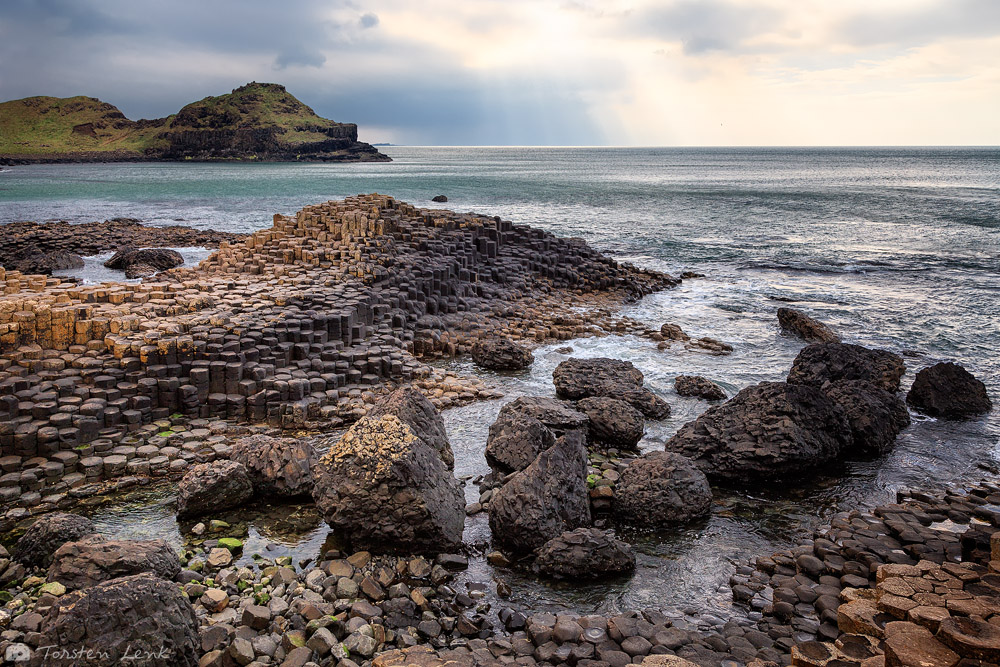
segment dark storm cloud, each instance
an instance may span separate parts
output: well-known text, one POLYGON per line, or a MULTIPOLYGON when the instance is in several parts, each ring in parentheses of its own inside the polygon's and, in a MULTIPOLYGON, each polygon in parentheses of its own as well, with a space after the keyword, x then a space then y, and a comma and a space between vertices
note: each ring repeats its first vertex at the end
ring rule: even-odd
POLYGON ((686 55, 698 55, 713 51, 738 52, 746 50, 748 40, 762 33, 768 32, 781 20, 782 14, 772 8, 740 5, 722 0, 702 1, 686 0, 681 2, 649 7, 626 15, 622 20, 625 31, 630 34, 661 39, 665 41, 681 41, 686 55))
POLYGON ((836 30, 836 37, 840 40, 855 46, 864 47, 891 45, 906 47, 921 45, 950 37, 986 37, 1000 35, 1000 3, 995 0, 951 0, 941 3, 896 10, 877 10, 854 16, 842 23, 836 30))

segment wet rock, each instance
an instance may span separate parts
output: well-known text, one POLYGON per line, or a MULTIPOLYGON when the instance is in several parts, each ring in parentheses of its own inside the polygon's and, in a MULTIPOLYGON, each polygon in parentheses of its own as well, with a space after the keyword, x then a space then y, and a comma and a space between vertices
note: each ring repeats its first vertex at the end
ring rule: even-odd
POLYGON ((992 410, 992 404, 984 384, 961 366, 951 362, 943 362, 919 371, 906 397, 906 402, 917 410, 931 416, 946 419, 963 419, 992 410))
POLYGON ((184 476, 178 485, 177 502, 178 516, 198 516, 240 506, 252 497, 253 489, 247 470, 241 463, 229 460, 219 460, 212 462, 195 465, 184 476))
POLYGON ((558 397, 574 400, 591 397, 607 397, 616 398, 627 402, 649 418, 662 419, 669 414, 669 408, 664 401, 643 386, 643 374, 630 362, 606 358, 581 359, 572 358, 560 363, 553 373, 553 381, 558 397))
POLYGON ((853 444, 851 428, 843 409, 821 390, 807 385, 765 382, 744 389, 726 403, 711 408, 694 421, 684 425, 666 445, 664 449, 681 454, 693 460, 710 477, 728 481, 758 480, 802 473, 834 460, 853 444))
POLYGON ((507 473, 523 470, 543 451, 555 444, 555 437, 550 429, 532 415, 522 411, 509 409, 505 407, 500 412, 496 421, 491 425, 485 452, 486 459, 491 468, 502 473, 507 473))
POLYGON ((634 449, 643 436, 644 430, 643 414, 626 402, 617 399, 604 397, 584 398, 577 402, 577 409, 587 415, 589 422, 588 432, 590 441, 617 448, 634 449))
POLYGON ((675 378, 674 384, 676 392, 681 396, 692 396, 701 398, 712 401, 725 399, 726 395, 723 389, 713 382, 701 376, 694 376, 680 375, 675 378))
POLYGON ((230 453, 231 460, 243 465, 246 470, 255 493, 266 496, 294 497, 311 494, 313 486, 312 467, 315 462, 316 454, 314 447, 309 442, 299 439, 283 438, 279 439, 261 435, 254 435, 238 439, 234 444, 230 453))
POLYGON ((582 527, 564 533, 548 541, 539 549, 535 564, 539 571, 551 577, 574 580, 597 579, 616 576, 635 570, 635 557, 630 546, 614 537, 613 533, 599 529, 582 527))
POLYGON ((839 343, 840 339, 828 326, 797 309, 785 308, 778 308, 777 315, 779 325, 784 332, 792 334, 809 343, 839 343))
POLYGON ((124 268, 125 278, 128 279, 139 279, 153 276, 158 272, 155 266, 142 262, 135 263, 129 264, 124 268))
POLYGON ((846 380, 840 380, 824 386, 823 390, 843 409, 850 424, 853 439, 852 452, 862 456, 880 456, 890 449, 899 433, 910 424, 909 414, 904 403, 896 394, 886 391, 867 382, 846 380))
POLYGON ((96 532, 95 526, 90 519, 76 514, 52 513, 41 517, 29 527, 14 546, 12 553, 13 559, 31 568, 47 568, 51 563, 53 553, 63 544, 81 539, 96 532))
POLYGON ((708 514, 711 508, 712 498, 711 489, 705 474, 690 460, 673 452, 651 452, 630 462, 623 472, 615 487, 614 510, 617 517, 624 521, 638 525, 651 526, 666 526, 690 521, 708 514))
POLYGON ((394 415, 385 415, 377 418, 365 417, 358 421, 314 466, 314 500, 329 525, 343 534, 356 547, 382 552, 451 552, 460 545, 464 523, 464 497, 460 486, 437 452, 417 437, 407 424, 394 415))
POLYGON ((444 203, 448 201, 448 197, 444 195, 437 195, 433 197, 432 197, 431 201, 438 203, 444 203))
POLYGON ((448 469, 454 468, 454 457, 447 435, 443 419, 432 403, 417 389, 410 385, 401 387, 381 398, 366 415, 376 419, 385 415, 394 415, 408 426, 413 433, 425 444, 438 452, 448 469))
POLYGON ((83 258, 74 253, 66 251, 51 251, 49 252, 38 252, 24 257, 11 263, 7 268, 29 274, 51 275, 53 271, 80 268, 85 265, 83 258))
MULTIPOLYGON (((149 574, 138 574, 119 578, 61 597, 52 605, 42 625, 38 645, 50 648, 51 655, 93 655, 85 664, 97 667, 107 667, 132 662, 150 667, 193 667, 198 664, 199 646, 198 622, 191 604, 175 584, 149 574)), ((84 664, 73 659, 45 658, 41 650, 36 652, 34 664, 57 665, 84 664)))
POLYGON ((575 430, 559 438, 553 446, 543 452, 525 469, 517 473, 502 487, 495 492, 489 506, 489 522, 494 540, 510 551, 517 553, 529 552, 564 532, 590 523, 590 505, 586 484, 587 457, 581 434, 575 430))
POLYGON ((587 415, 574 409, 571 405, 559 400, 545 397, 521 397, 504 405, 498 418, 510 413, 520 413, 535 418, 556 435, 574 431, 584 433, 589 424, 587 415))
POLYGON ((494 337, 477 341, 472 348, 472 357, 476 364, 486 369, 504 371, 520 370, 529 367, 534 360, 531 350, 505 337, 494 337))
POLYGON ((871 349, 856 345, 840 343, 820 343, 808 345, 799 352, 787 377, 788 383, 810 385, 820 387, 826 383, 841 380, 851 380, 868 382, 887 391, 894 392, 899 390, 900 379, 906 370, 902 357, 888 351, 871 349))
POLYGON ((120 577, 146 572, 171 581, 180 573, 180 564, 177 554, 165 540, 136 541, 122 540, 107 540, 97 537, 90 537, 62 545, 53 555, 47 578, 51 581, 58 581, 71 590, 83 589, 99 583, 120 577))
POLYGON ((684 332, 679 325, 671 323, 666 323, 661 326, 660 332, 662 337, 667 340, 680 341, 690 341, 690 336, 684 332))
POLYGON ((150 248, 144 249, 124 248, 119 250, 103 264, 107 268, 121 270, 128 272, 130 268, 139 265, 145 265, 152 268, 156 271, 162 271, 183 265, 184 261, 179 252, 165 248, 150 248))

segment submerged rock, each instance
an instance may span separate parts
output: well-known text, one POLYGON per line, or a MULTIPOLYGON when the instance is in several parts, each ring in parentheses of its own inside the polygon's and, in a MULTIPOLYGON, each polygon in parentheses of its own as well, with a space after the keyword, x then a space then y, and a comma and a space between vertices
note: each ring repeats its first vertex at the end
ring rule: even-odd
POLYGON ((217 461, 195 465, 184 476, 178 485, 177 502, 178 516, 194 516, 207 514, 239 506, 249 500, 253 494, 253 487, 246 468, 239 462, 228 460, 217 461))
POLYGON ((852 453, 864 456, 879 456, 889 451, 899 433, 910 424, 910 417, 905 405, 897 395, 866 382, 846 380, 840 380, 824 386, 824 390, 844 411, 850 424, 853 438, 852 453))
POLYGON ((716 384, 706 378, 699 376, 680 375, 675 378, 674 384, 676 392, 681 396, 691 396, 698 397, 708 400, 721 400, 727 398, 724 390, 716 384))
POLYGON ((485 452, 486 459, 491 468, 504 474, 525 469, 543 451, 555 444, 555 437, 551 430, 530 413, 504 407, 500 412, 496 421, 491 425, 485 452))
POLYGON ((494 337, 477 341, 472 348, 472 357, 476 364, 487 369, 504 371, 519 370, 529 367, 534 360, 531 350, 505 337, 494 337))
POLYGON ((53 554, 52 563, 48 571, 48 581, 57 581, 71 590, 86 588, 105 581, 129 575, 148 572, 164 579, 173 580, 180 572, 179 556, 166 541, 161 539, 147 541, 107 540, 95 536, 78 541, 66 543, 53 554))
POLYGON ((51 564, 52 556, 62 545, 96 533, 96 528, 91 520, 80 515, 57 512, 40 517, 29 527, 13 547, 12 554, 13 559, 29 567, 47 567, 51 564))
POLYGON ((632 524, 658 527, 685 523, 708 514, 712 503, 711 487, 705 474, 691 460, 673 452, 651 452, 630 462, 623 472, 615 487, 614 510, 617 518, 632 524))
POLYGON ((294 497, 311 494, 313 486, 312 467, 315 462, 316 454, 314 447, 308 442, 301 439, 281 438, 274 438, 262 435, 254 435, 241 438, 235 442, 230 453, 231 460, 243 465, 256 494, 268 496, 294 497))
POLYGON ((495 541, 513 553, 528 553, 567 530, 589 525, 591 520, 589 498, 586 485, 587 458, 582 435, 579 431, 572 431, 557 439, 554 445, 541 453, 528 467, 517 473, 502 487, 495 491, 489 506, 489 523, 495 541))
POLYGON ((628 544, 615 538, 612 532, 593 528, 584 527, 565 532, 545 543, 538 551, 535 565, 540 572, 555 578, 578 580, 598 579, 616 576, 633 571, 635 567, 635 555, 628 544))
POLYGON ((681 454, 693 460, 708 476, 731 482, 737 482, 781 477, 805 472, 836 459, 853 444, 851 428, 844 410, 820 389, 806 385, 766 382, 744 389, 726 403, 711 408, 695 420, 683 426, 665 446, 666 450, 681 454))
POLYGON ((558 397, 574 400, 591 397, 608 397, 620 399, 628 403, 650 418, 661 419, 669 415, 669 407, 665 402, 643 386, 644 378, 642 372, 635 368, 631 362, 607 358, 580 359, 572 358, 560 363, 553 373, 553 381, 558 397))
POLYGON ((807 315, 800 310, 788 308, 778 308, 777 316, 779 324, 782 330, 810 343, 839 343, 840 339, 827 325, 807 315))
POLYGON ((589 438, 591 442, 600 443, 617 448, 634 449, 643 436, 644 430, 644 420, 641 412, 622 400, 605 397, 591 397, 577 401, 577 408, 588 416, 589 422, 589 438))
POLYGON ((840 380, 851 380, 868 382, 887 391, 894 392, 899 390, 900 380, 905 371, 905 365, 901 356, 884 350, 871 349, 856 345, 840 343, 818 343, 806 346, 799 352, 787 377, 787 381, 792 384, 802 384, 820 387, 827 382, 834 382, 840 380))
POLYGON ((464 526, 465 504, 461 487, 437 452, 417 437, 407 424, 394 415, 384 415, 378 418, 366 417, 361 419, 314 464, 314 483, 313 498, 328 524, 341 533, 357 548, 380 552, 449 552, 460 546, 464 526))
POLYGON ((197 665, 200 645, 197 617, 191 604, 175 583, 166 581, 150 574, 138 574, 114 579, 87 589, 62 596, 55 601, 41 624, 38 646, 49 647, 50 655, 45 661, 42 648, 36 651, 34 664, 64 666, 85 664, 94 667, 109 667, 122 664, 134 664, 149 667, 193 667, 197 665), (74 656, 91 656, 78 662, 76 658, 62 659, 54 656, 74 656))
POLYGON ((418 438, 437 452, 449 469, 454 468, 454 457, 447 435, 443 419, 435 407, 422 393, 412 386, 408 385, 399 388, 381 398, 366 415, 374 419, 387 415, 393 415, 405 423, 418 438))
POLYGON ((992 409, 992 403, 987 393, 985 385, 960 365, 950 362, 943 362, 919 371, 906 397, 906 402, 916 409, 928 415, 945 419, 962 419, 988 412, 992 409))

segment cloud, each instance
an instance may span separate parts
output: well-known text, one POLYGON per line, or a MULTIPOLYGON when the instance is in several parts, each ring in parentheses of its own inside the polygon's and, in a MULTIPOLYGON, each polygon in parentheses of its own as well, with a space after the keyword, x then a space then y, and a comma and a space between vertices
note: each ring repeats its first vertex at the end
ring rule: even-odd
POLYGON ((980 38, 1000 35, 1000 3, 995 0, 950 0, 943 2, 889 10, 866 11, 852 16, 840 22, 835 31, 835 36, 845 43, 858 47, 889 45, 908 47, 930 43, 951 37, 968 38, 980 38))
POLYGON ((367 29, 372 28, 377 26, 379 22, 379 19, 377 15, 369 12, 362 15, 359 20, 359 24, 363 29, 367 29))
POLYGON ((782 13, 768 6, 739 4, 722 0, 711 0, 704 2, 687 0, 670 4, 653 5, 626 15, 622 21, 623 30, 628 34, 668 41, 682 42, 684 54, 698 55, 713 51, 735 52, 745 50, 752 39, 772 30, 782 20, 782 13))
POLYGON ((321 67, 326 61, 326 57, 318 51, 304 47, 300 45, 295 45, 283 51, 276 57, 275 62, 276 69, 284 69, 290 66, 297 65, 316 67, 321 67))

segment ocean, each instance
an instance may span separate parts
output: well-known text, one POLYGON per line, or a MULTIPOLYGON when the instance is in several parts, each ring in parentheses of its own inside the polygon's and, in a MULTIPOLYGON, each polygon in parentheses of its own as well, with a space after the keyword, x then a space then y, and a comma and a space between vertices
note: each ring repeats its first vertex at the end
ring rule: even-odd
MULTIPOLYGON (((657 449, 681 425, 708 407, 703 401, 678 397, 671 387, 677 374, 702 374, 720 383, 730 395, 755 382, 782 379, 802 343, 780 334, 774 313, 781 306, 797 307, 831 325, 846 341, 902 352, 910 370, 902 382, 907 389, 915 371, 942 360, 958 361, 986 383, 996 405, 1000 398, 1000 148, 447 148, 385 147, 392 164, 242 164, 148 163, 16 166, 0 171, 0 223, 18 220, 90 221, 130 216, 151 224, 248 231, 270 226, 272 213, 293 213, 306 204, 376 191, 421 206, 480 212, 582 238, 617 259, 673 273, 690 270, 706 276, 625 307, 625 313, 655 326, 674 321, 691 335, 715 337, 734 345, 734 354, 721 358, 678 349, 661 351, 650 341, 619 336, 573 341, 574 355, 631 359, 674 410, 667 422, 648 425, 644 449, 657 449), (429 201, 439 193, 450 198, 446 205, 429 201)), ((765 491, 719 491, 711 520, 667 535, 631 534, 640 552, 640 574, 625 582, 566 588, 507 573, 518 604, 528 608, 566 608, 600 611, 645 607, 717 609, 720 618, 728 607, 725 581, 737 561, 787 546, 839 510, 891 500, 900 487, 935 488, 991 475, 1000 458, 1000 416, 995 412, 963 423, 942 422, 917 415, 889 455, 875 461, 851 462, 809 480, 790 480, 765 491)), ((502 402, 494 401, 451 410, 445 415, 456 456, 456 474, 478 475, 486 469, 482 455, 487 429, 502 402)), ((556 350, 566 343, 540 348, 531 371, 515 376, 485 374, 463 359, 446 364, 458 370, 483 375, 503 386, 509 394, 552 394, 551 371, 566 356, 556 350)), ((466 542, 489 546, 485 517, 467 523, 466 542)), ((177 531, 166 514, 143 525, 150 531, 177 531)), ((103 525, 120 527, 123 510, 108 509, 103 525)), ((490 577, 489 566, 479 559, 472 571, 490 577)), ((300 544, 316 549, 317 534, 300 544)), ((191 262, 207 253, 186 250, 191 262)))

